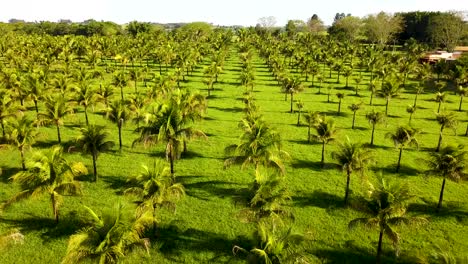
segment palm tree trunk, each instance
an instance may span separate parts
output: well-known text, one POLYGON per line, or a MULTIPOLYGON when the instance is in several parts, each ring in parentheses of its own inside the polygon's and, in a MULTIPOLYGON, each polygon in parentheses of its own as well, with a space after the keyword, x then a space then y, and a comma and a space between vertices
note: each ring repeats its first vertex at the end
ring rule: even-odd
POLYGON ((34 102, 36 114, 37 116, 38 112, 38 103, 36 99, 33 100, 34 102))
POLYGON ((438 107, 437 113, 441 112, 440 111, 441 106, 442 102, 443 101, 440 101, 438 107))
POLYGON ((25 162, 24 154, 24 150, 23 147, 20 147, 19 150, 20 151, 21 163, 23 171, 27 170, 26 169, 25 162))
POLYGON ((121 123, 121 119, 117 122, 119 122, 118 127, 119 144, 119 150, 123 149, 122 148, 122 134, 121 132, 122 128, 121 123))
POLYGON ((445 125, 441 125, 440 133, 439 135, 438 144, 436 148, 435 152, 439 152, 442 141, 444 126, 445 125))
POLYGON ((89 126, 89 123, 87 111, 87 107, 85 105, 84 110, 85 117, 86 123, 86 125, 89 126))
POLYGON ((355 127, 355 121, 356 111, 353 112, 352 128, 353 130, 355 127))
POLYGON ((383 236, 383 230, 381 230, 379 235, 379 239, 377 252, 376 263, 379 264, 381 261, 382 246, 383 236))
POLYGON ((325 145, 325 141, 322 142, 322 147, 321 162, 321 166, 324 167, 324 161, 325 145))
POLYGON ((375 93, 371 92, 369 105, 371 105, 372 107, 373 103, 373 98, 374 94, 375 93))
POLYGON ((375 124, 372 124, 372 128, 371 139, 370 145, 373 146, 374 144, 374 136, 375 128, 375 124))
POLYGON ((122 101, 124 101, 123 87, 124 86, 120 86, 121 98, 122 101))
POLYGON ((290 96, 290 113, 293 113, 293 93, 291 93, 290 96))
POLYGON ((340 114, 341 110, 341 97, 339 100, 338 110, 338 114, 340 114))
POLYGON ((54 218, 57 225, 59 221, 58 207, 57 209, 57 206, 55 196, 54 194, 51 194, 51 200, 53 212, 54 218))
POLYGON ((440 193, 439 200, 437 207, 437 211, 439 211, 441 209, 443 200, 444 190, 446 182, 446 178, 444 177, 440 193))
POLYGON ((416 107, 417 103, 417 101, 419 93, 416 93, 414 100, 414 102, 413 106, 416 107))
POLYGON ((298 113, 297 126, 301 125, 300 124, 300 120, 301 112, 299 109, 298 113))
POLYGON ((97 171, 97 167, 96 163, 97 159, 97 155, 96 154, 92 154, 93 168, 94 177, 94 181, 97 182, 98 176, 97 171))
POLYGON ((467 129, 466 127, 465 135, 463 136, 468 136, 468 123, 467 125, 467 129))
POLYGON ((56 124, 57 135, 58 139, 58 143, 60 144, 61 143, 61 139, 60 128, 58 124, 56 124))
POLYGON ((348 203, 349 191, 350 180, 351 172, 349 168, 347 168, 347 180, 346 184, 345 195, 344 201, 345 207, 348 203))
POLYGON ((459 108, 458 111, 462 111, 463 96, 460 96, 459 108))
POLYGON ((388 114, 388 108, 389 102, 389 98, 387 98, 386 101, 385 115, 387 116, 388 114))
POLYGON ((409 125, 411 125, 411 122, 413 113, 410 113, 409 121, 409 125))
POLYGON ((396 172, 399 172, 401 160, 403 147, 400 147, 399 157, 398 160, 397 165, 396 172))

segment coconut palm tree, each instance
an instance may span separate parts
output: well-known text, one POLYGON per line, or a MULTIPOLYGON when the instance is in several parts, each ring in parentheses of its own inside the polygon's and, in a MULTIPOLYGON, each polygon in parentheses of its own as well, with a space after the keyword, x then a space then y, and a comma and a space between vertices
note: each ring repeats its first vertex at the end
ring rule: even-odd
POLYGON ((361 84, 362 80, 363 80, 362 75, 359 75, 355 76, 353 80, 354 80, 356 86, 355 87, 355 95, 358 96, 359 96, 359 87, 360 89, 359 85, 361 84))
POLYGON ((366 117, 368 121, 372 126, 372 128, 370 146, 374 146, 374 137, 375 127, 376 125, 384 122, 385 120, 385 114, 382 112, 377 112, 373 109, 372 111, 367 113, 366 116, 366 117))
POLYGON ((408 105, 406 109, 406 112, 410 114, 409 119, 409 125, 411 125, 411 122, 413 114, 415 113, 417 109, 414 105, 414 104, 412 105, 408 105))
POLYGON ((441 108, 442 103, 446 101, 446 94, 443 92, 437 92, 436 95, 435 100, 438 104, 438 108, 437 113, 439 113, 441 108))
POLYGON ((99 90, 96 92, 98 96, 98 101, 103 102, 106 108, 108 107, 108 105, 109 99, 113 97, 114 93, 114 89, 110 84, 106 84, 101 86, 100 86, 99 90))
POLYGON ((437 146, 435 152, 438 152, 440 149, 443 137, 443 132, 444 128, 451 128, 456 129, 458 122, 454 113, 450 112, 444 112, 440 113, 436 113, 436 121, 439 123, 440 127, 439 138, 437 146))
POLYGON ((0 123, 2 130, 2 135, 4 139, 6 136, 5 124, 5 120, 11 117, 13 117, 19 113, 19 108, 15 105, 15 101, 12 99, 11 94, 8 90, 4 89, 0 89, 0 123))
POLYGON ((112 84, 120 89, 121 99, 123 102, 124 100, 124 95, 123 91, 124 87, 128 86, 128 78, 127 74, 123 71, 118 71, 120 72, 115 73, 113 77, 112 84))
POLYGON ((416 109, 418 97, 420 94, 424 92, 424 90, 425 86, 423 84, 419 83, 417 83, 416 88, 415 87, 416 92, 413 105, 416 109))
POLYGON ((303 85, 300 80, 299 78, 288 77, 284 79, 282 89, 285 94, 289 94, 290 96, 290 112, 293 113, 293 108, 294 94, 302 92, 304 89, 303 85))
POLYGON ((370 98, 369 105, 373 106, 373 99, 375 94, 376 94, 380 87, 379 86, 379 81, 378 83, 377 79, 374 79, 369 82, 368 90, 371 92, 370 98))
POLYGON ((22 169, 26 170, 24 151, 28 148, 34 143, 37 132, 35 126, 35 122, 25 116, 21 116, 23 117, 16 119, 9 123, 8 130, 6 136, 6 142, 10 145, 15 147, 20 151, 22 169))
POLYGON ((309 111, 303 115, 305 121, 306 121, 308 128, 308 138, 307 142, 310 143, 311 135, 311 128, 316 126, 318 123, 322 122, 322 120, 323 116, 317 111, 309 111))
POLYGON ((322 168, 325 164, 325 145, 335 140, 338 131, 335 125, 335 123, 333 119, 323 117, 322 121, 320 122, 314 127, 317 133, 317 135, 313 135, 313 137, 316 141, 320 141, 322 143, 321 162, 322 168))
POLYGON ((63 125, 63 119, 69 114, 73 114, 73 109, 68 103, 61 93, 57 95, 53 95, 46 98, 45 107, 45 112, 39 114, 39 122, 42 124, 53 124, 56 126, 58 142, 60 145, 61 141, 60 126, 63 125))
POLYGON ((468 152, 464 150, 464 145, 455 146, 453 145, 449 145, 444 147, 438 152, 433 152, 429 153, 430 156, 427 162, 429 169, 426 173, 429 175, 441 176, 443 180, 438 203, 437 210, 441 210, 445 185, 447 179, 457 182, 463 178, 467 175, 465 171, 468 161, 468 152))
POLYGON ((353 113, 352 125, 352 129, 356 128, 355 127, 355 122, 356 112, 361 108, 362 104, 363 103, 359 103, 357 104, 354 103, 348 106, 349 111, 350 109, 353 113))
POLYGON ((146 107, 146 100, 145 96, 138 94, 134 94, 136 95, 130 95, 129 99, 127 101, 127 106, 130 111, 131 112, 133 121, 137 124, 137 132, 140 128, 140 123, 143 119, 144 115, 143 115, 145 107, 146 107))
POLYGON ((266 123, 261 117, 253 119, 247 117, 242 119, 239 125, 242 129, 243 133, 240 138, 240 142, 229 146, 225 148, 225 151, 230 157, 225 160, 224 165, 226 167, 235 164, 241 164, 241 169, 251 164, 254 165, 257 170, 260 165, 267 167, 273 167, 284 173, 285 170, 283 160, 289 158, 289 154, 281 149, 281 138, 278 132, 277 132, 266 123))
POLYGON ((338 112, 337 110, 338 116, 341 112, 341 104, 343 97, 344 99, 345 94, 343 93, 338 92, 337 94, 336 92, 336 95, 339 101, 338 104, 338 112))
POLYGON ((112 122, 116 124, 117 124, 118 129, 119 141, 119 148, 121 151, 122 147, 122 125, 123 127, 125 120, 126 122, 129 118, 129 111, 128 111, 126 106, 123 101, 119 100, 116 100, 111 102, 109 106, 106 110, 106 118, 107 118, 112 122))
POLYGON ((77 263, 85 259, 95 260, 102 264, 115 263, 129 251, 133 246, 141 246, 149 251, 149 239, 143 238, 143 234, 146 229, 151 227, 152 220, 149 214, 146 214, 133 221, 124 213, 119 203, 115 212, 107 212, 100 216, 88 207, 84 206, 87 212, 88 225, 69 238, 66 255, 62 261, 63 264, 72 263, 77 263))
POLYGON ((80 129, 81 133, 76 140, 76 147, 84 154, 89 154, 92 156, 94 181, 96 182, 98 178, 97 167, 97 160, 99 155, 103 152, 109 151, 114 145, 113 141, 108 141, 107 138, 108 134, 107 133, 102 126, 91 125, 80 129))
POLYGON ((465 87, 465 88, 460 85, 457 90, 457 92, 460 97, 460 99, 458 111, 462 111, 462 107, 463 99, 465 96, 468 96, 468 87, 465 87))
POLYGON ((304 106, 304 104, 302 100, 298 100, 296 103, 296 106, 298 110, 297 111, 298 113, 297 124, 295 125, 299 126, 300 124, 300 122, 302 110, 304 106))
POLYGON ((180 183, 176 183, 174 178, 170 171, 170 167, 165 164, 163 160, 156 160, 151 168, 144 165, 142 167, 142 172, 128 179, 128 182, 133 186, 128 188, 124 192, 124 194, 133 195, 138 199, 137 216, 142 216, 146 211, 150 211, 153 218, 153 232, 156 232, 158 221, 158 210, 165 207, 175 209, 175 202, 186 194, 183 185, 180 183))
POLYGON ((373 162, 373 153, 369 150, 365 148, 359 143, 352 143, 348 137, 346 142, 339 144, 339 150, 332 152, 332 158, 337 161, 341 169, 346 172, 347 177, 344 202, 346 206, 348 204, 349 190, 349 186, 352 172, 360 173, 362 177, 363 176, 368 165, 373 162))
POLYGON ((396 249, 397 256, 399 253, 399 248, 400 236, 397 232, 394 227, 401 224, 408 225, 419 225, 427 223, 427 219, 420 217, 410 217, 406 216, 406 205, 408 200, 412 198, 410 194, 408 185, 402 185, 395 183, 389 183, 381 177, 378 187, 374 189, 372 185, 369 192, 369 198, 366 199, 365 208, 369 217, 357 218, 349 222, 348 226, 351 230, 360 225, 370 229, 379 229, 379 238, 377 250, 377 263, 381 262, 382 249, 383 239, 384 235, 390 239, 396 249))
POLYGON ((402 152, 405 147, 409 145, 413 145, 417 147, 418 148, 419 147, 419 143, 416 137, 420 132, 419 130, 411 127, 399 126, 394 133, 390 132, 386 134, 386 137, 390 138, 394 143, 395 147, 399 149, 399 156, 396 169, 396 172, 399 172, 401 159, 402 155, 402 152))
POLYGON ((0 206, 5 208, 14 203, 27 198, 37 197, 41 195, 49 195, 55 220, 57 224, 59 220, 59 207, 63 201, 63 195, 77 195, 81 194, 81 184, 74 178, 87 172, 86 167, 81 163, 69 163, 63 156, 63 149, 59 146, 54 146, 45 153, 39 152, 34 154, 32 158, 28 161, 28 170, 23 171, 16 174, 10 178, 13 182, 20 184, 22 190, 0 206))
POLYGON ((381 88, 378 92, 377 94, 381 97, 385 98, 386 102, 385 115, 388 115, 388 108, 389 102, 392 98, 397 96, 400 94, 401 88, 400 83, 399 83, 394 80, 389 80, 384 83, 381 88))
POLYGON ((94 105, 98 100, 98 96, 97 91, 96 89, 92 87, 89 81, 83 81, 73 88, 75 93, 73 101, 77 104, 83 106, 84 110, 86 124, 88 127, 89 123, 88 114, 88 109, 89 107, 94 105))

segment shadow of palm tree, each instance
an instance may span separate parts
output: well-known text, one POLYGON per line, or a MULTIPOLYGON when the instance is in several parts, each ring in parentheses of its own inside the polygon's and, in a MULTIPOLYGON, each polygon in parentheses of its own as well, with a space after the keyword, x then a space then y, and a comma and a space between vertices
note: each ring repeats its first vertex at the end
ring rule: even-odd
POLYGON ((3 183, 7 183, 10 182, 9 178, 11 177, 22 170, 19 165, 19 167, 4 167, 1 169, 2 173, 0 175, 0 179, 3 183))
POLYGON ((232 240, 229 239, 222 235, 211 232, 204 231, 193 228, 189 228, 184 230, 180 228, 172 222, 171 224, 162 226, 158 228, 158 235, 157 240, 163 245, 158 249, 166 258, 173 262, 180 263, 187 263, 183 256, 186 251, 201 253, 199 252, 209 252, 214 253, 214 257, 208 259, 199 259, 200 263, 225 263, 231 261, 235 258, 232 254, 232 248, 236 245, 248 248, 252 247, 253 242, 243 236, 239 236, 232 240))
POLYGON ((208 107, 211 109, 215 109, 217 110, 226 112, 231 113, 235 113, 242 112, 243 110, 243 108, 239 107, 224 107, 226 108, 221 107, 213 106, 208 107))
POLYGON ((318 170, 325 170, 336 169, 336 166, 338 166, 334 163, 329 163, 325 162, 325 163, 322 167, 322 163, 320 162, 306 160, 302 160, 296 159, 291 162, 291 166, 296 169, 309 168, 309 169, 318 170))
POLYGON ((403 164, 400 165, 400 168, 398 174, 396 171, 396 164, 392 164, 385 167, 375 167, 374 169, 383 171, 386 174, 394 174, 396 173, 401 177, 416 176, 420 174, 421 172, 419 169, 403 164))
POLYGON ((454 218, 457 222, 468 224, 468 212, 464 206, 458 202, 445 202, 442 207, 438 212, 437 207, 437 202, 429 201, 426 200, 421 203, 411 203, 408 207, 408 211, 423 215, 429 215, 431 219, 436 220, 441 220, 447 218, 454 218))
POLYGON ((244 185, 239 183, 234 183, 219 181, 218 180, 193 182, 189 183, 183 181, 182 182, 186 190, 186 194, 193 197, 203 200, 211 200, 207 197, 214 195, 221 199, 228 198, 234 201, 236 204, 239 203, 244 204, 251 196, 251 192, 249 188, 244 185), (240 187, 244 186, 244 188, 240 187))
POLYGON ((124 194, 123 193, 123 191, 127 185, 127 182, 125 178, 113 176, 100 176, 99 180, 101 180, 107 184, 107 187, 112 189, 115 190, 115 194, 120 195, 124 194))
POLYGON ((307 194, 300 196, 292 196, 293 204, 302 207, 308 207, 306 206, 317 207, 327 209, 339 207, 344 207, 344 198, 340 196, 322 191, 316 190, 311 194, 307 194))

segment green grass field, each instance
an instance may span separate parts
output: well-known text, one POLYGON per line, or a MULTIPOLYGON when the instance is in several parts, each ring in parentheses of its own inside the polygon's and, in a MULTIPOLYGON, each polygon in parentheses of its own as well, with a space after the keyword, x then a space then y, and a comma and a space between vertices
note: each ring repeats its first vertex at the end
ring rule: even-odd
MULTIPOLYGON (((237 50, 231 49, 222 73, 208 102, 208 109, 204 120, 195 125, 209 135, 206 140, 201 139, 189 143, 189 154, 175 164, 176 178, 185 186, 187 195, 178 203, 176 213, 165 212, 161 217, 164 224, 160 227, 160 238, 152 242, 149 256, 143 249, 136 249, 120 261, 124 263, 243 263, 244 259, 233 257, 232 250, 234 245, 251 248, 254 225, 241 222, 235 215, 244 207, 237 200, 246 196, 254 177, 254 167, 241 170, 237 165, 223 169, 224 147, 238 142, 241 131, 237 126, 242 116, 243 104, 241 100, 244 90, 238 82, 240 66, 237 50)), ((313 256, 312 261, 331 263, 374 263, 378 232, 361 228, 350 232, 347 223, 363 214, 343 205, 346 178, 333 161, 330 154, 336 147, 336 142, 327 146, 325 168, 320 167, 321 144, 315 142, 307 143, 307 126, 296 126, 297 113, 289 113, 289 104, 263 61, 257 56, 254 61, 256 73, 254 95, 264 117, 281 135, 284 149, 292 156, 286 167, 287 187, 292 197, 291 208, 295 216, 294 231, 312 236, 306 251, 313 256)), ((412 125, 424 131, 418 138, 420 145, 419 151, 413 148, 404 149, 401 173, 394 173, 398 151, 384 134, 394 131, 396 126, 408 124, 407 105, 412 104, 414 97, 411 80, 406 90, 397 98, 392 99, 389 106, 389 116, 385 124, 377 126, 374 151, 377 162, 373 169, 396 181, 408 183, 415 197, 409 205, 409 215, 426 215, 431 222, 419 227, 398 227, 401 237, 401 255, 397 258, 389 241, 384 239, 384 261, 389 262, 412 263, 417 256, 430 256, 439 248, 461 257, 468 248, 468 200, 466 183, 447 182, 443 209, 439 214, 435 211, 442 179, 423 175, 427 168, 424 161, 437 145, 439 126, 435 120, 437 108, 434 92, 428 88, 419 98, 418 109, 413 117, 412 125)), ((12 245, 1 252, 0 263, 59 263, 66 253, 68 237, 81 228, 75 216, 83 211, 82 204, 99 211, 111 209, 119 201, 124 205, 126 214, 134 214, 134 207, 131 198, 122 195, 128 177, 139 172, 142 164, 151 164, 154 158, 164 157, 164 145, 148 149, 141 146, 131 147, 136 136, 134 124, 129 123, 124 126, 122 152, 116 146, 112 152, 103 154, 98 158, 99 181, 95 183, 83 178, 84 194, 78 197, 65 197, 61 212, 61 222, 55 226, 48 198, 31 199, 15 204, 0 215, 0 232, 17 227, 25 235, 24 243, 12 245)), ((339 141, 345 141, 347 136, 353 141, 369 143, 371 130, 364 114, 371 110, 385 111, 384 98, 374 98, 374 106, 368 106, 369 93, 365 88, 369 76, 365 73, 365 78, 358 98, 352 89, 344 89, 344 77, 339 84, 334 84, 335 76, 327 80, 334 88, 331 95, 331 102, 327 103, 327 82, 322 89, 322 94, 317 94, 318 87, 308 87, 294 98, 304 101, 304 110, 320 111, 335 119, 339 130, 339 141), (357 113, 355 130, 351 129, 352 113, 347 106, 362 101, 364 106, 357 113), (340 91, 346 94, 342 104, 342 115, 336 115, 338 105, 335 94, 340 91)), ((0 184, 0 200, 6 200, 18 191, 18 187, 7 180, 22 168, 17 149, 1 149, 0 154, 0 165, 3 171, 0 184)), ((446 129, 443 142, 466 143, 468 138, 463 136, 468 118, 465 112, 457 112, 459 97, 452 92, 448 92, 448 100, 443 106, 446 110, 455 112, 460 122, 456 132, 446 129)), ((84 125, 84 113, 78 112, 66 120, 62 133, 63 142, 71 142, 78 134, 78 123, 84 125)), ((32 150, 46 149, 56 143, 55 127, 39 127, 40 133, 32 150)), ((104 119, 100 111, 102 106, 96 106, 90 118, 91 123, 105 125, 113 141, 118 142, 117 126, 104 119)), ((201 67, 181 86, 206 93, 201 67)), ((366 186, 357 176, 351 180, 352 198, 366 193, 366 186)), ((91 157, 70 152, 67 156, 72 161, 82 161, 91 169, 91 157)), ((369 181, 375 181, 375 175, 369 175, 369 181)), ((140 91, 144 91, 143 83, 139 82, 140 91)), ((126 93, 132 92, 133 88, 128 86, 126 93)))

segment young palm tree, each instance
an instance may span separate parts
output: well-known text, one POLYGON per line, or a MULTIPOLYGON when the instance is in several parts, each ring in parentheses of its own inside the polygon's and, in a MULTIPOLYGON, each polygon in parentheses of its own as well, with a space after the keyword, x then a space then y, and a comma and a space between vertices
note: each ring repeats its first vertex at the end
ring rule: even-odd
POLYGON ((273 167, 284 173, 285 170, 283 160, 289 158, 289 154, 281 149, 281 139, 279 134, 267 124, 261 117, 251 120, 248 117, 241 120, 240 126, 244 132, 243 133, 240 138, 240 143, 231 145, 225 148, 225 151, 230 157, 225 160, 224 165, 226 167, 235 164, 241 164, 241 169, 251 164, 254 165, 257 170, 260 165, 267 167, 273 167))
POLYGON ((351 230, 360 225, 361 225, 369 229, 379 229, 379 238, 377 250, 377 263, 381 263, 382 245, 384 235, 388 237, 392 242, 398 255, 399 251, 398 247, 400 240, 400 236, 394 228, 394 226, 403 224, 408 225, 418 225, 427 223, 427 219, 420 217, 410 217, 406 216, 406 203, 412 196, 410 195, 408 185, 392 184, 387 182, 381 178, 377 189, 371 188, 369 197, 366 202, 366 210, 369 216, 362 218, 357 218, 349 222, 348 226, 351 230))
POLYGON ((34 121, 24 116, 11 122, 9 125, 8 131, 6 136, 6 140, 8 144, 17 148, 20 152, 21 158, 22 169, 26 170, 24 151, 28 148, 34 143, 36 134, 37 134, 35 126, 34 121))
POLYGON ((325 164, 325 145, 335 140, 338 131, 336 127, 335 128, 335 124, 334 120, 330 118, 328 119, 324 117, 321 122, 316 125, 315 127, 317 134, 318 135, 313 135, 313 138, 318 141, 322 142, 321 162, 322 168, 325 164))
POLYGON ((438 152, 431 152, 430 157, 427 161, 429 169, 426 174, 432 175, 439 176, 443 178, 443 180, 438 203, 437 210, 441 210, 445 185, 447 179, 457 182, 467 175, 465 171, 468 161, 468 152, 463 150, 464 146, 462 145, 457 146, 449 145, 444 147, 438 152))
POLYGON ((75 88, 75 98, 72 100, 75 102, 79 105, 82 105, 84 109, 85 118, 87 127, 89 125, 88 112, 87 112, 89 107, 94 105, 97 102, 98 98, 97 90, 92 87, 89 81, 81 81, 75 88))
POLYGON ((349 108, 353 113, 352 125, 352 129, 356 128, 355 127, 355 121, 356 113, 361 107, 362 103, 357 103, 359 104, 350 104, 352 105, 348 106, 348 110, 349 108))
POLYGON ((363 176, 368 165, 373 162, 373 153, 369 150, 363 147, 362 144, 356 143, 352 143, 348 138, 346 142, 339 145, 339 149, 332 153, 332 158, 337 161, 339 166, 346 172, 347 177, 344 202, 346 206, 348 204, 349 190, 349 186, 352 172, 360 173, 362 177, 363 176))
POLYGON ((120 100, 116 100, 111 102, 109 106, 106 110, 106 118, 107 118, 112 122, 116 124, 117 124, 118 129, 119 141, 119 148, 121 151, 122 147, 122 132, 121 134, 123 123, 129 119, 129 113, 125 104, 120 100))
POLYGON ((86 167, 81 163, 69 163, 63 156, 63 149, 59 146, 54 146, 45 153, 37 152, 28 162, 28 170, 20 172, 10 178, 14 183, 19 183, 22 190, 0 206, 4 208, 23 199, 35 197, 42 195, 48 195, 51 201, 54 217, 57 224, 59 220, 59 207, 62 203, 63 199, 62 195, 77 195, 81 194, 81 184, 74 177, 87 173, 86 167))
POLYGON ((399 149, 399 156, 396 169, 396 172, 399 172, 401 159, 402 155, 402 152, 405 147, 409 145, 414 145, 418 148, 419 144, 416 138, 416 137, 420 132, 419 130, 411 127, 410 127, 401 126, 396 129, 395 133, 390 132, 386 134, 386 137, 390 138, 394 143, 395 147, 399 149))
POLYGON ((299 126, 300 124, 301 116, 302 110, 304 106, 304 104, 302 100, 299 100, 296 102, 296 106, 298 110, 297 111, 298 113, 297 124, 295 125, 299 126))
POLYGON ((338 104, 338 116, 341 112, 341 104, 343 97, 344 99, 345 94, 343 93, 338 92, 337 94, 336 92, 336 95, 339 101, 338 104))
POLYGON ((366 117, 368 121, 372 126, 372 128, 370 146, 374 146, 374 137, 375 127, 376 125, 384 122, 385 120, 385 114, 382 112, 377 112, 373 109, 372 111, 367 113, 366 116, 366 117))
POLYGON ((354 77, 354 81, 356 86, 355 87, 355 95, 358 96, 359 96, 359 91, 360 87, 358 86, 361 84, 363 77, 362 79, 362 75, 358 75, 354 77))
POLYGON ((88 216, 89 225, 70 237, 68 244, 66 255, 62 261, 63 264, 72 263, 77 263, 85 259, 89 259, 97 261, 102 264, 117 263, 120 257, 124 257, 128 250, 135 246, 143 246, 148 252, 149 248, 149 240, 142 237, 145 230, 151 226, 152 219, 147 213, 133 221, 126 216, 122 210, 122 206, 119 204, 115 212, 107 213, 100 216, 91 209, 85 206, 88 216))
POLYGON ((100 153, 105 152, 111 149, 115 144, 111 141, 107 141, 107 133, 102 126, 90 125, 84 128, 81 128, 81 134, 76 140, 77 148, 85 154, 89 154, 92 156, 93 166, 94 181, 96 182, 98 178, 97 167, 97 160, 100 153))
POLYGON ((175 209, 175 202, 186 194, 182 184, 174 182, 174 178, 170 171, 170 167, 165 164, 162 160, 156 160, 152 168, 145 166, 144 165, 141 173, 130 178, 129 178, 128 182, 132 184, 132 187, 126 189, 123 193, 135 196, 138 199, 137 216, 142 216, 146 211, 150 211, 153 218, 153 231, 156 235, 156 230, 158 222, 158 210, 165 207, 175 209))
POLYGON ((463 99, 464 97, 468 96, 468 87, 465 87, 465 88, 460 85, 457 90, 457 92, 460 97, 460 99, 458 111, 462 111, 462 107, 463 99))
POLYGON ((146 98, 142 95, 137 94, 139 95, 131 95, 127 102, 127 106, 131 112, 133 121, 137 124, 137 132, 140 128, 140 123, 143 119, 143 114, 146 104, 146 98))
POLYGON ((322 120, 323 116, 318 111, 312 112, 314 111, 309 111, 303 115, 305 121, 306 121, 308 128, 308 138, 307 142, 310 143, 311 135, 311 128, 314 127, 319 124, 322 120))
POLYGON ((371 92, 369 105, 373 106, 373 100, 374 96, 377 92, 379 89, 379 81, 378 83, 377 79, 374 79, 369 82, 368 90, 371 92))
POLYGON ((438 104, 438 108, 437 113, 439 113, 441 108, 442 103, 446 101, 446 94, 443 92, 438 92, 437 91, 435 100, 438 104))
POLYGON ((416 94, 414 100, 413 106, 416 108, 417 104, 417 100, 419 95, 424 92, 424 90, 425 86, 422 84, 418 83, 416 86, 416 94))
POLYGON ((11 94, 8 90, 4 89, 0 89, 0 123, 2 130, 2 135, 4 139, 6 137, 5 124, 5 120, 11 117, 14 117, 18 112, 19 114, 19 109, 15 104, 14 100, 12 99, 11 94))
POLYGON ((120 89, 121 99, 123 102, 124 100, 124 95, 123 91, 124 87, 128 86, 128 78, 127 74, 123 71, 120 71, 113 75, 113 77, 112 84, 120 89))
POLYGON ((96 92, 98 96, 98 101, 103 102, 106 108, 108 107, 108 103, 111 97, 112 98, 114 94, 114 89, 110 84, 106 84, 102 86, 100 86, 100 89, 96 92))
POLYGON ((69 114, 73 113, 73 109, 68 103, 61 93, 59 95, 47 97, 45 104, 45 112, 39 114, 40 123, 45 124, 53 124, 56 126, 58 142, 60 145, 61 141, 60 126, 63 125, 63 119, 69 114))
POLYGON ((410 114, 409 119, 409 125, 411 125, 411 122, 413 114, 415 113, 417 109, 414 105, 414 104, 412 105, 408 105, 406 109, 407 113, 409 113, 410 114))
POLYGON ((285 94, 289 94, 290 96, 290 112, 293 113, 293 108, 294 94, 302 92, 304 89, 304 88, 299 78, 294 78, 290 77, 292 78, 286 78, 284 79, 282 89, 285 94))
POLYGON ((388 107, 390 99, 399 95, 401 88, 400 83, 399 83, 394 80, 389 80, 391 81, 386 81, 378 92, 378 95, 386 99, 386 102, 385 115, 388 115, 388 107))
POLYGON ((458 123, 457 119, 455 114, 451 112, 443 112, 441 113, 436 113, 436 121, 439 123, 440 127, 439 138, 437 146, 435 151, 438 152, 440 148, 442 143, 443 135, 444 128, 453 128, 455 129, 458 123))

